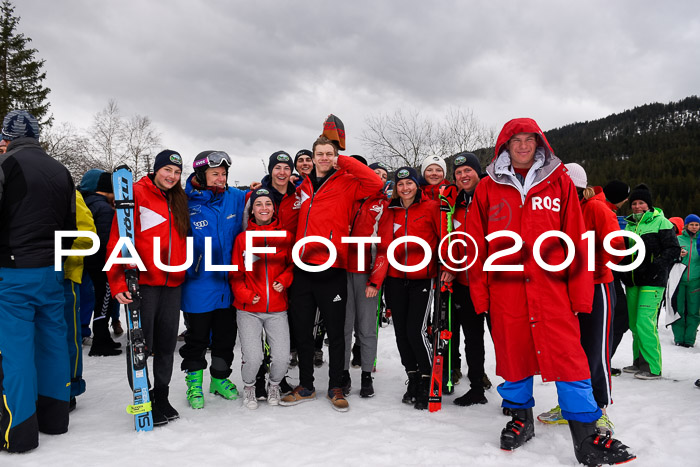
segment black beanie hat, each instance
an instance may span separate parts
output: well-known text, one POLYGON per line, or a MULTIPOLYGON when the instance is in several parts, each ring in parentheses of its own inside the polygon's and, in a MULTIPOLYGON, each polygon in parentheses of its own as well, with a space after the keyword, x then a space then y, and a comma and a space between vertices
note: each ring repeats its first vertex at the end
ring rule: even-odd
POLYGON ((252 208, 256 200, 261 197, 268 197, 272 201, 274 206, 274 201, 273 196, 269 190, 265 188, 259 188, 251 193, 250 200, 249 198, 251 212, 252 212, 252 208))
POLYGON ((96 192, 100 192, 109 193, 113 193, 112 174, 108 172, 102 172, 98 180, 96 192))
POLYGON ((379 169, 384 170, 387 174, 387 178, 389 173, 389 169, 384 163, 380 162, 376 162, 369 165, 369 168, 373 170, 379 169))
POLYGON ((367 161, 363 156, 357 155, 353 155, 349 156, 357 160, 366 166, 368 165, 367 161))
POLYGON ((154 162, 153 171, 155 173, 164 166, 169 165, 173 165, 177 166, 182 171, 182 158, 178 152, 171 150, 167 149, 160 152, 156 157, 154 162))
POLYGON ((268 166, 268 173, 271 174, 273 169, 276 165, 281 163, 289 166, 292 172, 295 170, 291 157, 287 152, 283 151, 277 151, 270 156, 268 166))
POLYGON ((625 183, 621 181, 617 180, 613 180, 603 187, 603 191, 607 200, 612 203, 615 204, 619 203, 627 199, 630 192, 630 187, 625 183))
POLYGON ((454 179, 456 170, 460 167, 464 166, 468 166, 472 168, 480 176, 482 172, 481 166, 479 160, 475 154, 468 152, 462 152, 457 154, 456 154, 454 159, 453 164, 452 178, 454 179))
POLYGON ((645 202, 650 210, 654 209, 653 208, 652 201, 652 195, 650 190, 647 185, 642 183, 635 187, 630 193, 628 198, 631 205, 635 200, 640 200, 645 202))
POLYGON ((312 159, 312 164, 313 162, 313 155, 311 151, 307 149, 302 149, 297 152, 294 159, 294 167, 295 165, 295 168, 299 158, 303 155, 305 155, 312 159))
POLYGON ((407 179, 414 181, 419 188, 420 184, 418 180, 418 175, 415 169, 410 167, 402 167, 397 170, 395 174, 395 182, 397 185, 400 180, 407 179))

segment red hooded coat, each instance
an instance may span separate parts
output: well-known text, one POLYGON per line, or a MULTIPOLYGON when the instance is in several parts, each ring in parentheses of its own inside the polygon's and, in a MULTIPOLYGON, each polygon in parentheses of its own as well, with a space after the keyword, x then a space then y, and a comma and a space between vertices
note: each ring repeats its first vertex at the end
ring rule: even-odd
MULTIPOLYGON (((581 238, 585 228, 576 190, 562 163, 553 153, 543 133, 532 119, 516 119, 507 123, 498 137, 494 161, 487 168, 488 178, 482 179, 477 188, 467 216, 467 231, 477 241, 478 253, 475 263, 469 270, 470 293, 477 313, 490 312, 497 365, 496 373, 508 381, 516 381, 540 373, 544 381, 579 381, 590 377, 588 363, 580 342, 579 322, 574 312, 590 313, 593 299, 593 276, 586 268, 586 244, 581 238), (564 232, 575 245, 574 262, 561 272, 546 271, 535 262, 533 247, 538 237, 548 231, 564 232), (505 146, 511 137, 522 132, 536 134, 538 138, 535 162, 524 181, 524 187, 514 176, 505 146), (482 271, 487 259, 513 246, 513 239, 502 237, 486 241, 485 236, 500 231, 514 232, 522 238, 523 244, 519 250, 494 261, 494 265, 523 265, 524 271, 482 271)), ((562 240, 551 238, 542 243, 541 258, 549 265, 564 263, 568 251, 562 240)))

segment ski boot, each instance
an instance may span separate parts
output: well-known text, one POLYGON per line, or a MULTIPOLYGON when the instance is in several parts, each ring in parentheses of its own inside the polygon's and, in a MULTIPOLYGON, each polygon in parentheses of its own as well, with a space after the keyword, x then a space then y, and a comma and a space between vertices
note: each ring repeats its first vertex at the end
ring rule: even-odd
POLYGON ((569 424, 575 451, 576 457, 579 463, 590 466, 594 466, 604 464, 619 464, 633 460, 637 457, 629 451, 629 447, 608 435, 599 434, 595 422, 582 422, 569 420, 569 424))
POLYGON ((228 400, 233 400, 237 399, 238 395, 238 391, 235 385, 228 378, 220 379, 212 377, 210 385, 210 393, 217 395, 219 395, 228 400))
POLYGON ((535 435, 534 430, 534 420, 532 408, 524 409, 516 409, 510 408, 512 420, 507 423, 505 428, 502 430, 500 440, 500 449, 508 451, 512 451, 523 445, 535 435))
POLYGON ((186 372, 186 380, 187 388, 186 395, 190 406, 194 409, 200 409, 204 407, 204 399, 202 387, 203 383, 203 370, 196 370, 198 371, 186 372))
POLYGON ((420 380, 420 374, 416 371, 407 371, 408 379, 406 383, 408 388, 402 398, 402 402, 408 404, 414 404, 416 399, 416 395, 418 387, 420 380))
POLYGON ((416 394, 416 399, 414 404, 414 408, 418 410, 424 410, 428 408, 429 402, 429 397, 431 381, 431 375, 421 375, 416 394))

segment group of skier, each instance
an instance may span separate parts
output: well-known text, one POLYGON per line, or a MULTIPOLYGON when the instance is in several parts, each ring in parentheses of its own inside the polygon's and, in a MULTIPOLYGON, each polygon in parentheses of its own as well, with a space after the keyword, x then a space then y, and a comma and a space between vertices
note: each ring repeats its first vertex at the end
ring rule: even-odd
MULTIPOLYGON (((583 464, 620 463, 634 458, 627 446, 613 438, 613 427, 604 410, 611 403, 610 360, 616 294, 609 262, 632 263, 639 251, 632 240, 617 236, 610 242, 613 249, 635 251, 624 258, 611 255, 603 245, 618 228, 613 200, 599 187, 588 187, 585 171, 579 164, 563 164, 554 154, 538 124, 529 118, 508 121, 498 136, 494 158, 484 175, 478 158, 470 152, 456 154, 451 175, 442 157, 426 157, 419 174, 412 166, 395 169, 390 200, 384 191, 391 171, 381 163, 368 164, 361 156, 345 156, 345 131, 341 120, 330 114, 311 150, 300 150, 294 159, 282 150, 269 156, 268 175, 246 192, 227 185, 231 159, 224 151, 204 151, 194 158, 192 175, 181 186, 182 158, 176 151, 164 150, 155 157, 153 172, 134 183, 134 245, 146 268, 139 274, 140 312, 146 347, 152 356, 150 397, 154 426, 180 417, 168 398, 181 311, 188 329, 180 351, 190 407, 204 408, 204 370, 210 370, 209 392, 233 400, 240 394, 230 378, 237 335, 240 339, 244 406, 254 410, 262 399, 273 405, 291 406, 315 399, 314 362, 317 314, 324 322, 329 348, 327 398, 335 411, 349 411, 351 342, 354 333, 359 345, 362 365, 360 397, 373 397, 372 373, 377 351, 377 311, 383 300, 391 311, 399 354, 409 382, 401 401, 426 410, 433 392, 437 302, 451 289, 453 339, 442 378, 446 391, 461 377, 460 328, 464 333, 470 390, 454 402, 463 406, 486 403, 485 391, 491 384, 484 371, 484 323, 488 324, 493 339, 504 410, 512 417, 499 437, 502 450, 515 450, 534 436, 533 375, 556 383, 560 405, 537 418, 546 423, 569 423, 577 459, 583 464), (298 355, 299 384, 291 388, 286 379, 291 348, 298 355), (466 242, 443 242, 451 231, 471 239, 466 242), (588 245, 594 245, 595 269, 587 268, 588 245), (376 243, 354 241, 352 237, 376 237, 376 243), (473 262, 468 270, 457 260, 462 256, 473 262), (567 262, 572 257, 567 268, 542 268, 567 262), (187 271, 175 269, 189 261, 187 271), (589 243, 584 232, 594 232, 589 243)), ((56 434, 67 430, 69 408, 82 379, 66 370, 71 340, 64 309, 64 276, 53 271, 53 231, 80 229, 75 190, 67 170, 40 150, 36 118, 17 110, 3 121, 3 138, 11 142, 2 162, 0 271, 0 316, 7 325, 0 328, 0 380, 6 400, 0 420, 4 449, 19 452, 37 447, 39 431, 56 434), (17 367, 27 361, 36 366, 35 382, 20 379, 17 367), (42 322, 61 322, 63 327, 44 339, 42 322), (19 211, 33 210, 53 223, 26 218, 19 211), (44 164, 45 170, 28 175, 24 164, 44 164), (56 291, 42 284, 56 275, 56 291), (15 345, 18 336, 30 341, 15 345)), ((689 240, 682 252, 662 211, 652 206, 650 191, 641 185, 628 194, 633 210, 626 227, 644 241, 647 252, 641 266, 623 277, 628 291, 630 326, 634 337, 634 375, 644 380, 661 376, 656 314, 672 265, 682 258, 689 265, 683 293, 697 285, 697 219, 689 215, 683 233, 689 240)), ((108 283, 95 289, 101 301, 111 295, 122 305, 135 299, 127 289, 123 265, 113 265, 107 273, 108 283)), ((83 194, 111 192, 103 179, 106 173, 88 173, 81 183, 83 194)), ((95 326, 94 354, 114 353, 105 321, 95 326)), ((121 236, 114 221, 101 261, 114 249, 121 236)), ((697 329, 693 301, 683 302, 686 327, 697 329)), ((695 331, 683 329, 676 341, 693 344, 695 331)), ((103 284, 94 266, 93 284, 103 284)), ((76 239, 72 248, 84 248, 76 239)))

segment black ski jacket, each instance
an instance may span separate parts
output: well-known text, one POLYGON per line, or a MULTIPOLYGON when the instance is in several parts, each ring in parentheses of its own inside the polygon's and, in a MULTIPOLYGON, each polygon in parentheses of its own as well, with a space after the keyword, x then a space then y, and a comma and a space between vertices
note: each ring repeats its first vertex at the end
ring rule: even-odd
MULTIPOLYGON (((24 137, 12 141, 7 148, 7 153, 0 155, 0 267, 25 268, 35 268, 53 266, 55 253, 54 236, 57 230, 76 230, 75 201, 74 183, 69 172, 62 164, 51 157, 43 150, 36 138, 24 137)), ((69 249, 75 238, 68 238, 63 241, 63 249, 69 249)))

